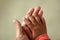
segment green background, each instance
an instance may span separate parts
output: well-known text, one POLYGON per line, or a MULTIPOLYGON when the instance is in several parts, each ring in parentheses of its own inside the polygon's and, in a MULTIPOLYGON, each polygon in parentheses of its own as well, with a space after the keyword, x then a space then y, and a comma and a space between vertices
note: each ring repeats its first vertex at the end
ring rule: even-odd
POLYGON ((37 6, 41 6, 42 10, 43 10, 45 19, 46 19, 47 27, 48 34, 51 39, 52 40, 60 40, 60 0, 0 0, 0 40, 14 40, 15 36, 16 29, 13 23, 12 22, 13 19, 19 19, 17 20, 22 21, 22 17, 26 14, 29 9, 29 8, 33 8, 34 7, 35 8, 37 6))

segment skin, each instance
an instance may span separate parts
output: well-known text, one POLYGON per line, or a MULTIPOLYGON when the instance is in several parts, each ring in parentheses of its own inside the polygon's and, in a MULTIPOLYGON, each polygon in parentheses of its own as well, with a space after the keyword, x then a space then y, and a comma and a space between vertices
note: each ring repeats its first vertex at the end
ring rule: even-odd
MULTIPOLYGON (((29 10, 23 20, 24 24, 25 25, 21 25, 21 23, 17 20, 13 20, 13 21, 16 26, 17 31, 16 32, 16 38, 20 40, 22 40, 21 38, 23 38, 23 39, 24 40, 26 39, 27 40, 36 40, 34 39, 40 35, 47 33, 46 29, 46 25, 45 20, 43 16, 43 12, 39 6, 34 9, 34 8, 29 9, 29 10), (24 38, 22 37, 25 36, 27 38, 24 38), (26 29, 23 29, 24 28, 26 29)), ((22 22, 22 24, 23 24, 23 23, 22 22)))
POLYGON ((35 8, 36 9, 32 8, 27 12, 27 13, 24 19, 25 25, 27 25, 27 29, 28 27, 31 31, 31 34, 30 34, 32 37, 32 39, 35 39, 37 36, 47 33, 46 28, 45 18, 44 20, 42 13, 43 15, 43 12, 39 6, 35 8))
POLYGON ((28 36, 27 36, 22 27, 20 22, 17 20, 13 20, 13 22, 16 26, 16 40, 29 40, 28 36))

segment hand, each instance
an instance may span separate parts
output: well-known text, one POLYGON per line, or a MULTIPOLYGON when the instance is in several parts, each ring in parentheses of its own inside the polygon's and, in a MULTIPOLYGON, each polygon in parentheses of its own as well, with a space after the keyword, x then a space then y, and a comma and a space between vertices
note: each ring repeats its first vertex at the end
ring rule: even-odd
POLYGON ((16 40, 29 40, 28 37, 22 27, 20 22, 17 20, 13 20, 13 22, 16 26, 16 40))
POLYGON ((36 7, 35 9, 33 8, 30 9, 24 18, 25 26, 26 24, 26 31, 29 36, 33 39, 34 39, 38 36, 42 34, 43 34, 47 33, 46 29, 46 25, 44 17, 42 16, 43 12, 40 7, 36 7))

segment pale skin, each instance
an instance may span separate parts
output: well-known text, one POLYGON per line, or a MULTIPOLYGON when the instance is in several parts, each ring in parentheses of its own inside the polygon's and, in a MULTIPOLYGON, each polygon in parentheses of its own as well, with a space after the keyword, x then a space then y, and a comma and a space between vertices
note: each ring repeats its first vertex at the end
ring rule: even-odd
MULTIPOLYGON (((17 29, 16 34, 16 39, 19 40, 26 40, 24 39, 29 40, 36 40, 34 39, 40 35, 47 33, 46 29, 46 25, 45 20, 43 16, 43 12, 39 6, 38 7, 29 9, 29 10, 23 20, 24 24, 25 25, 21 25, 21 23, 17 20, 13 20, 13 21, 16 26, 16 31, 17 29), (23 28, 21 27, 24 26, 23 28), (26 29, 23 29, 24 28, 26 29), (23 38, 23 36, 24 36, 24 37, 23 38)), ((22 24, 23 24, 23 23, 22 22, 22 24)))

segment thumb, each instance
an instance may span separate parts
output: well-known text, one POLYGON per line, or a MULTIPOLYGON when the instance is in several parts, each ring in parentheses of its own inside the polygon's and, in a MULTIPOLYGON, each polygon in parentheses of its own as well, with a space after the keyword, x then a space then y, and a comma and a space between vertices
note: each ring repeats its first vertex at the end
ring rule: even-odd
POLYGON ((16 37, 19 37, 23 35, 23 32, 21 24, 18 20, 13 20, 13 22, 16 26, 16 37))

